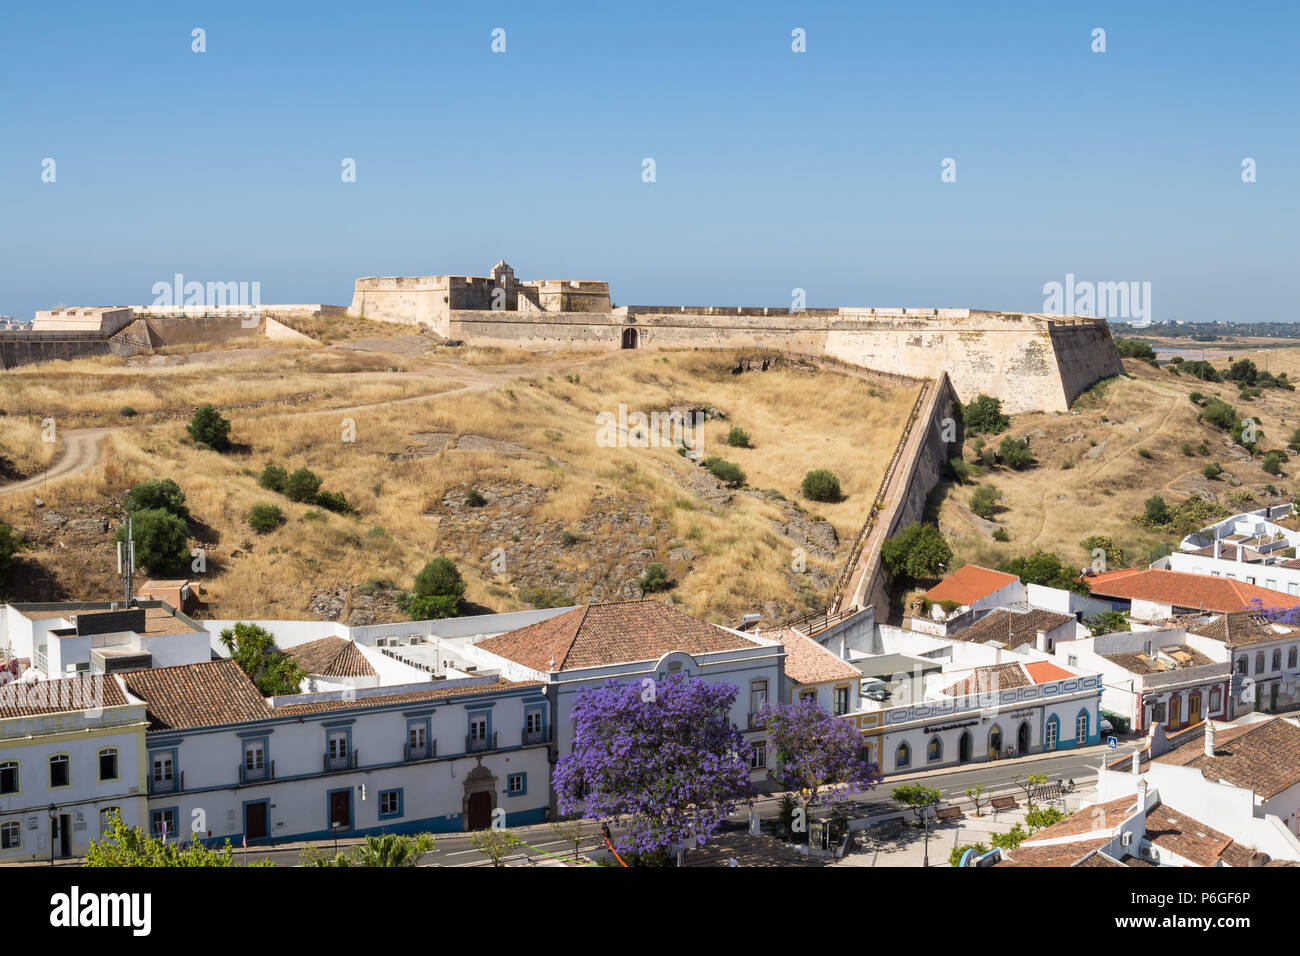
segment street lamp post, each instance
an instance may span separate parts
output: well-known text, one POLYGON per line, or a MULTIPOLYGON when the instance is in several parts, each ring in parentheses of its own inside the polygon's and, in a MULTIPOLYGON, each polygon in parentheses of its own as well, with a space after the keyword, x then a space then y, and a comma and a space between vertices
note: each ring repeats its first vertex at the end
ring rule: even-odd
POLYGON ((937 805, 937 801, 931 801, 926 803, 923 811, 923 819, 925 827, 924 861, 923 866, 929 868, 928 850, 929 828, 928 830, 930 808, 937 805))

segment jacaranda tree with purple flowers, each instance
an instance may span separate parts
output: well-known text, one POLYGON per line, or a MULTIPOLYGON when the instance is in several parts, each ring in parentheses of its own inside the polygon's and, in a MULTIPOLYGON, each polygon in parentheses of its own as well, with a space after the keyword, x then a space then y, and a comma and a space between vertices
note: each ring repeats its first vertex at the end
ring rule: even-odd
POLYGON ((847 721, 833 716, 810 697, 793 704, 768 704, 761 712, 760 718, 774 750, 777 766, 772 773, 786 788, 798 794, 805 808, 820 800, 830 806, 843 802, 852 794, 869 790, 882 779, 877 766, 865 760, 859 732, 847 721))
POLYGON ((581 811, 588 819, 629 818, 628 826, 616 845, 619 850, 643 855, 664 851, 693 835, 708 841, 730 813, 755 793, 749 781, 751 749, 728 716, 737 694, 737 686, 674 674, 662 681, 652 680, 623 684, 614 681, 581 693, 571 714, 576 723, 572 752, 559 758, 552 778, 561 815, 581 811))
POLYGON ((1253 597, 1246 609, 1254 614, 1261 616, 1264 620, 1274 623, 1291 626, 1300 626, 1300 605, 1284 608, 1279 606, 1265 607, 1263 603, 1258 597, 1253 597))

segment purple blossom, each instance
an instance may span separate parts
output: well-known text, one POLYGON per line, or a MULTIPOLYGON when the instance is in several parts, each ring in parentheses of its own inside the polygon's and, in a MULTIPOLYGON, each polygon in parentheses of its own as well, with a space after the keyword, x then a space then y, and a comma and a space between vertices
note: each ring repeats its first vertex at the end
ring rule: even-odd
POLYGON ((786 788, 800 794, 806 807, 820 799, 829 805, 845 802, 852 794, 868 791, 882 778, 877 766, 866 760, 859 732, 847 721, 833 716, 811 698, 805 698, 794 704, 767 705, 760 714, 776 753, 777 767, 772 773, 786 788))
POLYGON ((571 714, 576 723, 572 752, 559 758, 552 778, 560 813, 580 811, 590 819, 628 817, 630 822, 616 845, 622 851, 649 853, 665 850, 695 834, 707 842, 739 804, 755 795, 749 780, 751 749, 727 717, 737 696, 737 687, 674 674, 662 681, 621 684, 611 680, 603 687, 582 691, 571 714))

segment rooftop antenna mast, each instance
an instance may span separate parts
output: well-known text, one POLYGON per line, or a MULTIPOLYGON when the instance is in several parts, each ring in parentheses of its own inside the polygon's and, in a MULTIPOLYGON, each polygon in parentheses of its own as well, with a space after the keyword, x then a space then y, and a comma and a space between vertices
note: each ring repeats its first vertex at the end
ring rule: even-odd
POLYGON ((118 542, 118 573, 125 576, 125 609, 131 609, 133 596, 133 574, 135 567, 135 560, 132 518, 128 512, 126 523, 126 534, 125 541, 118 542))

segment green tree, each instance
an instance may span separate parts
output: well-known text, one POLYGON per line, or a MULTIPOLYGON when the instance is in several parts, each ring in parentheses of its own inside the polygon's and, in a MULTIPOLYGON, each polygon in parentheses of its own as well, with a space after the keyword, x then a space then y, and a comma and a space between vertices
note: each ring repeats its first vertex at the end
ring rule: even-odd
POLYGON ((413 620, 437 619, 456 616, 459 612, 459 606, 467 585, 455 564, 445 556, 439 556, 426 564, 416 576, 413 593, 407 604, 406 610, 413 620))
POLYGON ((230 447, 229 436, 231 425, 230 421, 222 417, 214 406, 207 404, 200 407, 195 411, 186 429, 195 442, 220 452, 225 451, 230 447))
POLYGON ((435 843, 433 836, 427 832, 412 836, 388 833, 377 836, 367 835, 364 843, 353 848, 353 865, 365 867, 416 867, 423 855, 433 850, 435 843))
POLYGON ((959 867, 964 856, 967 850, 974 850, 977 856, 981 856, 985 854, 989 851, 989 847, 981 841, 973 844, 962 844, 955 847, 950 853, 949 860, 950 866, 955 867, 959 867))
POLYGON ((1156 352, 1148 343, 1134 339, 1115 338, 1115 345, 1119 355, 1123 357, 1132 357, 1143 361, 1153 366, 1157 365, 1156 352))
POLYGON ((971 800, 976 816, 981 816, 981 804, 986 798, 986 789, 981 783, 973 787, 969 787, 964 791, 966 796, 971 800))
POLYGON ((1013 782, 1024 792, 1026 804, 1033 806, 1033 797, 1035 790, 1048 782, 1046 777, 1043 773, 1034 772, 1027 775, 1020 773, 1013 775, 1013 782))
POLYGON ((1086 618, 1084 622, 1092 635, 1097 636, 1105 634, 1132 631, 1127 612, 1112 610, 1097 613, 1086 618))
MULTIPOLYGON (((117 810, 112 810, 105 816, 105 829, 101 840, 91 840, 86 856, 86 867, 236 867, 232 845, 227 838, 222 848, 212 849, 199 842, 197 834, 191 833, 189 843, 181 842, 179 834, 169 835, 167 843, 141 829, 125 824, 117 810)), ((251 866, 273 866, 269 861, 259 861, 251 866)))
POLYGON ((283 492, 291 500, 297 502, 309 502, 314 501, 320 489, 321 479, 309 469, 301 467, 288 476, 284 485, 283 492))
POLYGON ((515 834, 504 828, 491 827, 471 833, 470 842, 473 847, 491 860, 493 867, 498 867, 501 861, 518 847, 523 842, 515 834))
POLYGON ((147 510, 164 510, 187 522, 191 516, 185 502, 185 496, 178 484, 171 478, 146 481, 136 484, 127 493, 124 500, 124 510, 131 513, 147 510))
MULTIPOLYGON (((147 509, 131 514, 132 528, 135 547, 136 564, 155 575, 183 574, 189 563, 188 530, 186 523, 171 512, 161 509, 147 509)), ((126 527, 124 523, 116 533, 116 540, 120 542, 126 540, 126 527)))
POLYGON ((998 434, 1007 429, 1011 420, 1001 412, 1002 404, 1000 400, 981 393, 963 409, 963 418, 966 430, 974 434, 998 434))
POLYGON ((1166 502, 1160 495, 1155 495, 1145 500, 1144 509, 1146 521, 1152 525, 1158 526, 1168 524, 1170 520, 1170 511, 1166 502))
POLYGON ((1283 475, 1282 464, 1288 460, 1286 453, 1277 449, 1266 452, 1261 466, 1265 472, 1271 475, 1283 475))
POLYGON ((907 581, 914 581, 937 576, 949 566, 953 556, 951 549, 935 525, 918 522, 913 522, 892 538, 885 541, 881 548, 881 557, 886 567, 894 577, 907 581))
POLYGON ((1082 594, 1090 593, 1087 583, 1080 576, 1078 570, 1065 564, 1057 554, 1039 550, 1030 555, 1014 558, 999 564, 997 570, 1018 576, 1024 584, 1034 584, 1071 591, 1082 594))
POLYGON ((738 426, 732 426, 728 432, 727 443, 730 447, 747 448, 751 447, 751 437, 747 432, 738 426))
MULTIPOLYGON (((1222 474, 1223 470, 1221 466, 1215 462, 1211 462, 1206 464, 1201 472, 1204 477, 1212 480, 1217 478, 1222 474)), ((1164 512, 1165 520, 1156 523, 1165 523, 1167 520, 1168 510, 1166 506, 1164 512)), ((1154 506, 1156 509, 1156 515, 1160 514, 1159 506, 1154 506)), ((1152 520, 1151 512, 1148 512, 1148 520, 1152 520)))
POLYGON ((990 483, 980 484, 972 495, 970 505, 971 510, 978 516, 987 520, 992 519, 997 510, 998 503, 1003 497, 1002 492, 994 485, 990 483))
POLYGON ((1095 558, 1096 552, 1101 551, 1104 555, 1106 571, 1125 567, 1125 553, 1122 548, 1114 544, 1110 537, 1099 535, 1091 535, 1081 540, 1080 545, 1091 559, 1095 558))
POLYGON ((919 781, 900 785, 894 788, 890 795, 892 799, 910 808, 919 822, 930 808, 942 802, 942 794, 938 789, 927 787, 919 781))
POLYGON ((1017 439, 1007 436, 1000 443, 998 453, 1003 462, 1009 467, 1018 471, 1027 469, 1034 464, 1034 457, 1026 440, 1022 439, 1017 439))
POLYGON ((993 834, 990 838, 993 847, 1010 850, 1016 849, 1030 835, 1020 823, 1016 823, 1009 832, 1002 834, 993 834))
POLYGON ((552 829, 561 842, 573 845, 573 861, 578 860, 582 840, 586 834, 585 821, 581 816, 574 815, 550 821, 552 829))
POLYGON ((807 472, 801 484, 801 491, 805 498, 812 500, 824 502, 837 502, 842 499, 841 488, 838 477, 830 471, 823 468, 807 472))
POLYGON ((264 697, 299 694, 300 684, 308 676, 295 659, 276 648, 273 635, 259 625, 237 621, 233 627, 220 631, 219 641, 244 672, 253 682, 264 697))

